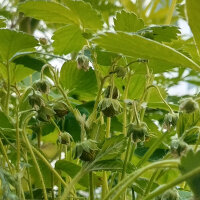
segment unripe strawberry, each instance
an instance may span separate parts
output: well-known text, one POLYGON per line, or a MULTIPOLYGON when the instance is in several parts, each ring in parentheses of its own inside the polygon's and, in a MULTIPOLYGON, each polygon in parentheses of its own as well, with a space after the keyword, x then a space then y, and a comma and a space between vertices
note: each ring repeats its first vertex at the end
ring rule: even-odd
POLYGON ((165 115, 164 120, 164 126, 169 130, 174 127, 176 127, 176 126, 178 119, 178 114, 175 113, 171 114, 173 113, 169 113, 165 115))
POLYGON ((84 56, 85 55, 81 55, 77 57, 77 65, 78 69, 84 69, 82 70, 87 71, 89 68, 89 61, 88 57, 84 56))
POLYGON ((67 106, 64 102, 60 101, 56 102, 53 104, 53 110, 55 111, 56 115, 57 116, 61 118, 65 116, 66 114, 67 116, 68 111, 67 106))
POLYGON ((171 149, 172 155, 176 156, 174 157, 179 157, 185 154, 189 149, 189 148, 188 144, 183 141, 180 141, 176 139, 172 141, 171 145, 171 149))
POLYGON ((116 67, 115 71, 117 75, 117 77, 118 77, 121 78, 119 77, 124 78, 126 76, 127 72, 127 68, 126 67, 122 67, 118 66, 119 67, 116 67))
POLYGON ((199 105, 194 99, 190 98, 186 98, 182 100, 181 99, 180 110, 181 111, 188 113, 191 113, 199 109, 199 105))
POLYGON ((91 162, 91 161, 95 160, 95 159, 97 152, 100 149, 97 146, 97 145, 96 141, 90 139, 85 141, 84 141, 80 143, 76 144, 76 146, 73 152, 74 156, 74 159, 79 158, 83 161, 91 162))
POLYGON ((33 108, 38 109, 42 106, 44 105, 44 100, 43 102, 42 96, 36 93, 34 93, 30 95, 29 94, 28 99, 29 103, 33 108))
POLYGON ((118 100, 109 98, 105 98, 99 102, 98 109, 107 117, 112 117, 120 113, 121 112, 121 108, 122 108, 118 100))
POLYGON ((177 191, 178 190, 173 189, 169 189, 171 190, 166 190, 168 191, 164 192, 161 198, 161 200, 179 200, 179 195, 177 191))
POLYGON ((41 106, 38 111, 38 115, 37 116, 38 120, 45 122, 47 122, 51 119, 49 118, 55 115, 55 112, 49 107, 45 106, 41 106))
POLYGON ((33 88, 38 91, 42 93, 46 93, 45 94, 49 93, 50 88, 49 83, 45 80, 42 80, 38 81, 33 84, 33 88))
POLYGON ((148 129, 146 123, 142 122, 141 123, 140 125, 139 125, 135 123, 132 123, 128 125, 128 129, 127 134, 129 136, 131 135, 133 142, 138 142, 143 141, 141 142, 145 141, 146 136, 148 136, 148 129))
MULTIPOLYGON (((112 93, 113 91, 112 98, 113 99, 117 99, 119 96, 119 91, 116 86, 115 88, 114 86, 112 93)), ((110 97, 111 87, 112 86, 108 86, 104 92, 105 98, 109 98, 110 97)))
POLYGON ((58 141, 62 144, 70 145, 72 137, 68 132, 61 132, 58 138, 58 141))

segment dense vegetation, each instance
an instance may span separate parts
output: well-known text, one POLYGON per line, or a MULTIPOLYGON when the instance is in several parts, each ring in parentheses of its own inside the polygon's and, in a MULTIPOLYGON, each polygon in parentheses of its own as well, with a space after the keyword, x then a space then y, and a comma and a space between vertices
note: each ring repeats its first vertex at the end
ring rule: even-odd
POLYGON ((135 0, 59 0, 45 1, 2 0, 0 7, 0 144, 0 199, 6 200, 31 199, 56 199, 63 200, 67 199, 138 200, 200 200, 200 153, 199 149, 200 139, 200 97, 198 93, 200 65, 200 4, 198 0, 155 0, 149 1, 135 0), (186 84, 190 89, 188 95, 181 92, 180 84, 186 84), (170 95, 169 90, 175 91, 178 95, 170 95), (185 35, 186 31, 189 26, 191 31, 185 35))

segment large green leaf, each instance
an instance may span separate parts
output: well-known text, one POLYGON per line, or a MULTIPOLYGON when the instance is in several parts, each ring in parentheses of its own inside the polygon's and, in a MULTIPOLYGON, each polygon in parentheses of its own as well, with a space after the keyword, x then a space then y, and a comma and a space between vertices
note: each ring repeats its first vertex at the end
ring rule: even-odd
POLYGON ((16 53, 24 49, 32 48, 36 46, 37 45, 37 41, 33 36, 20 32, 8 29, 0 29, 0 56, 1 56, 3 60, 8 60, 16 53))
POLYGON ((86 41, 82 35, 81 31, 79 27, 74 25, 68 25, 66 26, 61 28, 57 30, 54 34, 52 38, 55 41, 53 42, 54 50, 55 54, 57 54, 61 55, 70 53, 75 52, 77 52, 82 49, 82 48, 86 43, 86 41))
POLYGON ((188 19, 189 24, 191 29, 193 33, 194 38, 197 46, 197 48, 200 54, 200 24, 198 23, 200 20, 200 12, 199 14, 200 8, 200 4, 199 0, 186 0, 186 7, 188 19))
POLYGON ((116 18, 114 20, 114 25, 115 25, 114 27, 116 31, 133 32, 135 32, 143 28, 144 28, 144 24, 143 20, 138 18, 134 13, 126 12, 125 10, 121 10, 123 11, 117 13, 116 18))
POLYGON ((68 0, 66 1, 65 2, 65 6, 62 5, 55 2, 43 1, 28 1, 24 3, 20 4, 19 9, 20 11, 25 13, 28 16, 34 17, 34 18, 46 21, 46 22, 53 23, 72 24, 76 24, 82 27, 83 28, 87 28, 96 30, 97 29, 101 29, 103 24, 100 15, 93 9, 92 9, 91 5, 82 1, 76 1, 68 0))
POLYGON ((138 35, 133 35, 126 33, 121 32, 113 33, 108 33, 107 31, 107 33, 99 35, 99 37, 93 40, 96 43, 108 51, 109 51, 121 54, 128 56, 139 58, 143 58, 155 61, 164 62, 162 61, 169 63, 169 67, 170 69, 171 65, 175 67, 188 67, 195 70, 200 71, 200 69, 199 65, 189 58, 174 49, 170 47, 155 41, 142 37, 138 35))
POLYGON ((100 160, 108 160, 115 159, 125 150, 127 142, 126 138, 122 134, 120 135, 114 136, 111 138, 106 139, 99 153, 98 154, 96 159, 99 161, 100 160))
POLYGON ((7 116, 6 116, 4 112, 0 111, 0 128, 13 128, 13 126, 11 122, 7 116))
POLYGON ((97 89, 97 84, 94 70, 91 69, 87 71, 79 70, 75 61, 70 61, 64 63, 61 70, 60 81, 64 88, 69 90, 70 92, 71 90, 70 95, 72 95, 78 98, 79 99, 93 99, 95 96, 97 89))

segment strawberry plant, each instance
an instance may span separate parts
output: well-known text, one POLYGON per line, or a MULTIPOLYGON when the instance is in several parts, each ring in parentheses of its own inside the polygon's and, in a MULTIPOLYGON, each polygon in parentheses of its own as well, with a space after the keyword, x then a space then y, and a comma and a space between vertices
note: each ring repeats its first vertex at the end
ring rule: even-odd
POLYGON ((40 0, 2 0, 0 7, 0 142, 0 199, 7 200, 41 199, 48 200, 84 199, 119 200, 200 200, 200 97, 198 92, 200 65, 200 12, 200 4, 198 0, 164 0, 160 1, 102 0, 56 0, 52 1, 40 0))

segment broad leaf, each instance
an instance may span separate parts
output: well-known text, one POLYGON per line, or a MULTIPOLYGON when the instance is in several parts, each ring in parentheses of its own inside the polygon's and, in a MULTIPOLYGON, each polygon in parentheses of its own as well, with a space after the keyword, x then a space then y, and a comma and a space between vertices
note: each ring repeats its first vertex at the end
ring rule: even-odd
POLYGON ((138 35, 139 34, 144 37, 160 42, 169 42, 178 38, 178 34, 180 34, 179 28, 177 26, 161 25, 163 26, 158 26, 148 27, 139 31, 138 30, 138 35))
POLYGON ((81 99, 93 99, 96 93, 97 89, 97 84, 94 70, 91 69, 91 67, 88 71, 80 70, 77 67, 77 65, 75 61, 70 61, 65 63, 64 63, 61 70, 60 81, 64 88, 69 90, 70 92, 71 90, 70 95, 74 95, 76 98, 81 99))
POLYGON ((13 126, 11 122, 7 116, 6 116, 4 112, 0 111, 0 128, 13 128, 13 126))
POLYGON ((16 53, 24 49, 32 48, 36 46, 37 45, 37 41, 33 36, 20 32, 8 29, 0 29, 0 41, 1 39, 0 46, 0 56, 1 56, 3 60, 8 60, 16 53))
POLYGON ((200 21, 200 17, 199 13, 200 9, 200 4, 199 0, 186 0, 186 7, 188 19, 189 24, 193 34, 197 47, 197 48, 200 54, 200 24, 198 22, 200 21))
POLYGON ((53 45, 55 54, 57 54, 61 55, 70 53, 75 52, 77 52, 82 49, 82 47, 86 44, 86 40, 83 37, 81 31, 79 27, 74 25, 68 25, 57 30, 54 34, 52 38, 54 40, 53 45))
POLYGON ((6 27, 6 18, 2 17, 1 15, 0 18, 0 28, 2 28, 6 27))
POLYGON ((76 1, 69 0, 65 1, 65 6, 62 5, 55 2, 43 1, 28 1, 24 3, 20 4, 19 9, 20 11, 25 13, 28 16, 30 16, 40 20, 43 20, 50 23, 74 24, 78 25, 83 28, 87 28, 96 30, 97 29, 101 29, 103 24, 101 20, 101 18, 96 11, 92 9, 91 5, 82 1, 76 1))
POLYGON ((193 61, 189 58, 174 49, 170 47, 152 40, 142 37, 138 35, 131 35, 127 33, 120 32, 114 33, 110 33, 106 33, 101 35, 97 38, 93 40, 96 43, 108 51, 109 51, 121 54, 128 56, 139 58, 142 58, 149 59, 151 63, 151 59, 155 61, 157 60, 163 62, 167 62, 172 65, 178 67, 190 67, 190 68, 195 70, 200 71, 200 67, 193 61))
POLYGON ((106 139, 101 149, 96 158, 98 161, 101 160, 108 160, 115 159, 122 153, 123 153, 126 147, 127 141, 124 135, 116 135, 118 136, 114 136, 111 138, 106 139))
POLYGON ((143 20, 138 18, 134 13, 126 12, 125 10, 121 10, 123 11, 117 13, 116 18, 114 18, 114 29, 117 31, 131 32, 135 32, 143 28, 144 28, 144 24, 143 20))

